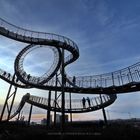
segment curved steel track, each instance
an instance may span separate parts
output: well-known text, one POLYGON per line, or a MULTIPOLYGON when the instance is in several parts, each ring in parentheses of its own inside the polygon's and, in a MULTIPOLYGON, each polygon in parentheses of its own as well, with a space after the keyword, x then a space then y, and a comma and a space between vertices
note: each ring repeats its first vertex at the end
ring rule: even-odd
MULTIPOLYGON (((0 70, 0 78, 4 80, 9 83, 21 88, 33 88, 31 87, 42 89, 56 91, 61 91, 62 89, 61 84, 56 85, 55 83, 56 81, 54 76, 60 68, 60 72, 61 70, 62 53, 61 49, 66 50, 71 54, 64 58, 64 67, 71 63, 75 61, 79 58, 79 51, 78 47, 75 42, 68 38, 60 35, 50 33, 38 32, 25 29, 22 28, 9 23, 6 21, 0 18, 0 34, 4 36, 20 42, 28 43, 29 45, 22 50, 17 56, 15 62, 15 74, 13 79, 13 75, 1 69, 0 70), (26 55, 31 51, 40 47, 49 47, 53 50, 55 58, 53 64, 49 70, 43 76, 39 77, 34 76, 27 74, 23 67, 23 62, 26 55)), ((120 70, 109 73, 101 74, 102 75, 85 76, 75 77, 75 82, 73 82, 73 78, 68 76, 65 71, 65 78, 66 82, 64 88, 65 92, 89 94, 107 94, 110 98, 110 100, 105 102, 107 103, 99 106, 101 107, 94 109, 88 109, 85 111, 91 111, 99 109, 103 106, 109 105, 117 99, 115 94, 122 93, 126 93, 140 90, 140 63, 136 63, 136 64, 120 70)), ((29 103, 42 107, 42 106, 30 100, 28 100, 29 103)), ((67 112, 75 112, 72 110, 64 110, 67 112)), ((60 76, 58 79, 61 83, 62 78, 60 76)), ((59 109, 55 109, 51 109, 59 111, 59 109)), ((84 112, 81 108, 80 112, 84 112)), ((46 106, 43 108, 47 108, 46 106)))
MULTIPOLYGON (((84 108, 80 99, 73 99, 72 102, 72 107, 71 109, 69 100, 66 100, 65 114, 66 113, 83 113, 87 112, 94 111, 98 110, 104 107, 106 107, 110 105, 115 101, 117 97, 116 94, 114 94, 110 96, 109 95, 105 96, 107 95, 102 95, 102 102, 100 97, 95 97, 91 99, 91 105, 87 104, 86 105, 84 108)), ((25 104, 26 103, 28 103, 37 107, 44 109, 49 109, 51 111, 61 112, 61 100, 56 100, 56 102, 53 98, 51 101, 51 105, 52 106, 48 107, 48 99, 46 98, 30 95, 28 92, 27 94, 23 96, 19 105, 16 110, 13 114, 14 115, 11 115, 10 119, 16 116, 21 110, 25 104), (55 102, 58 105, 56 106, 55 107, 55 102)))

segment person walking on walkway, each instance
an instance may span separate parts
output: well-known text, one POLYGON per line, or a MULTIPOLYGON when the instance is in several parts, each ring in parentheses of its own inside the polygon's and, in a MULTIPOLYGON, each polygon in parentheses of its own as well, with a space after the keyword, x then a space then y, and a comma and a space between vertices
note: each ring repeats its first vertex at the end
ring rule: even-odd
POLYGON ((74 76, 73 75, 73 81, 72 79, 74 86, 76 82, 76 77, 74 76))
POLYGON ((83 97, 82 101, 83 107, 84 109, 85 107, 86 99, 83 97))
POLYGON ((90 108, 91 105, 90 100, 88 96, 87 99, 86 99, 90 108))
POLYGON ((29 81, 31 77, 31 75, 29 73, 27 77, 28 81, 29 81))

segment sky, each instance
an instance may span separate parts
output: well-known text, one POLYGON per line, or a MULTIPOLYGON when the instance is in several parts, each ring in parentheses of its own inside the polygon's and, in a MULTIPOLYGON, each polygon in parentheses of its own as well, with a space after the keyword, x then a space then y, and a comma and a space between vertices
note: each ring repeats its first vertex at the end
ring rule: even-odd
MULTIPOLYGON (((140 57, 139 53, 140 49, 140 38, 139 40, 140 32, 140 0, 68 0, 13 0, 15 1, 7 0, 0 0, 0 17, 13 24, 25 28, 32 30, 63 35, 71 39, 78 45, 80 53, 79 59, 67 67, 67 73, 71 76, 92 75, 115 71, 139 62, 140 57)), ((136 117, 140 117, 140 113, 139 109, 140 105, 140 96, 139 92, 132 92, 134 93, 120 94, 114 104, 106 108, 108 117, 110 119, 136 117)), ((0 36, 0 68, 8 71, 12 73, 14 72, 14 61, 16 56, 27 44, 19 42, 0 36)), ((53 58, 53 54, 48 53, 50 50, 46 47, 44 51, 37 50, 27 57, 25 62, 26 68, 29 72, 37 73, 37 70, 43 73, 47 65, 51 65, 53 58), (41 65, 37 64, 42 61, 41 65), (36 60, 36 63, 33 61, 36 60)), ((102 113, 100 110, 94 112, 74 115, 74 120, 87 120, 102 119, 102 113)), ((28 92, 34 95, 45 97, 47 96, 46 91, 42 91, 38 89, 18 89, 18 93, 16 100, 17 104, 21 100, 22 96, 28 92)), ((2 107, 9 85, 5 82, 0 80, 0 102, 2 107)), ((44 115, 46 111, 39 109, 33 110, 34 114, 40 114, 44 115)), ((74 98, 79 98, 79 96, 73 95, 74 98)), ((88 95, 91 97, 94 95, 88 95)))

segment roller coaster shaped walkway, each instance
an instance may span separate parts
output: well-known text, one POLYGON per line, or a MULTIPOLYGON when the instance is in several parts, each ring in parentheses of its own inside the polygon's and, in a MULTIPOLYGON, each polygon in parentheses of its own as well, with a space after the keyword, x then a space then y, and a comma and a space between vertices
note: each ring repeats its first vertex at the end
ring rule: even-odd
MULTIPOLYGON (((65 71, 63 71, 63 78, 57 77, 58 84, 56 86, 56 79, 55 75, 60 71, 60 75, 62 75, 62 62, 64 68, 69 64, 75 61, 79 58, 79 51, 78 47, 75 42, 68 38, 60 35, 50 33, 38 32, 25 29, 11 24, 4 20, 0 18, 0 34, 8 38, 21 42, 30 44, 20 51, 15 60, 14 67, 15 72, 13 75, 9 73, 4 70, 0 69, 0 78, 13 85, 20 88, 36 88, 45 90, 58 91, 62 92, 62 84, 64 84, 63 89, 66 92, 84 94, 100 94, 103 99, 95 98, 91 99, 91 106, 84 108, 83 107, 80 100, 76 99, 72 99, 72 108, 69 107, 69 101, 66 102, 65 108, 65 112, 70 113, 79 113, 93 111, 100 109, 104 107, 108 106, 114 102, 117 98, 116 94, 132 92, 140 90, 140 63, 137 63, 126 68, 116 71, 99 75, 85 76, 79 76, 74 78, 67 75, 65 71), (53 51, 54 55, 54 60, 52 65, 50 69, 40 77, 34 76, 26 72, 23 67, 23 63, 24 59, 30 52, 34 50, 43 47, 48 47, 53 51), (68 51, 70 55, 64 57, 63 50, 68 51), (63 83, 62 79, 64 79, 64 83, 63 83)), ((17 115, 23 107, 26 102, 44 109, 49 109, 53 111, 61 112, 61 105, 59 100, 51 100, 51 107, 48 108, 48 104, 47 99, 41 97, 33 96, 29 94, 23 95, 23 97, 17 109, 14 114, 10 116, 10 119, 17 115), (56 101, 57 106, 52 105, 56 101)))

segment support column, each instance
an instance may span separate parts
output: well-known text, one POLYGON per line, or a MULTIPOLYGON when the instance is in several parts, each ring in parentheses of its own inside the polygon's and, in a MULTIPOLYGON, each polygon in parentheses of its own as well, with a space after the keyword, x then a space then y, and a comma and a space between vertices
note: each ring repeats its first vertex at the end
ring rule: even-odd
MULTIPOLYGON (((72 109, 71 104, 71 93, 69 93, 70 103, 70 111, 72 109)), ((72 111, 70 114, 70 121, 72 124, 72 111)))
POLYGON ((28 120, 28 125, 30 125, 30 123, 32 112, 33 105, 31 104, 29 115, 28 120))
POLYGON ((49 129, 50 125, 50 113, 51 101, 51 91, 49 89, 48 98, 48 104, 47 117, 47 126, 49 129))
MULTIPOLYGON (((57 95, 57 91, 55 91, 55 99, 53 100, 55 100, 54 104, 54 108, 56 108, 57 95)), ((54 109, 54 126, 56 126, 56 111, 54 109)), ((56 73, 56 78, 55 85, 57 88, 57 75, 56 73)))
MULTIPOLYGON (((108 124, 106 114, 104 107, 102 107, 102 109, 104 120, 106 126, 108 124)), ((101 105, 103 104, 103 103, 101 94, 100 93, 101 105)))
POLYGON ((62 131, 64 129, 65 119, 65 91, 64 91, 66 76, 65 78, 64 67, 64 49, 62 49, 62 62, 61 66, 62 72, 61 70, 62 74, 61 72, 62 78, 62 87, 61 85, 62 93, 62 104, 61 106, 62 110, 62 114, 61 125, 62 131))
POLYGON ((7 119, 8 121, 10 118, 11 113, 14 102, 17 90, 17 87, 15 87, 15 89, 12 96, 13 96, 10 107, 7 119))
MULTIPOLYGON (((8 112, 6 120, 8 121, 10 118, 11 113, 15 98, 17 91, 17 87, 16 87, 11 84, 10 83, 10 87, 9 87, 5 102, 1 113, 0 121, 2 121, 4 113, 6 110, 7 108, 7 114, 8 112), (14 86, 14 90, 12 93, 12 89, 14 86), (11 102, 10 103, 8 102, 11 98, 11 102)), ((12 81, 14 82, 15 75, 14 74, 12 81)))

